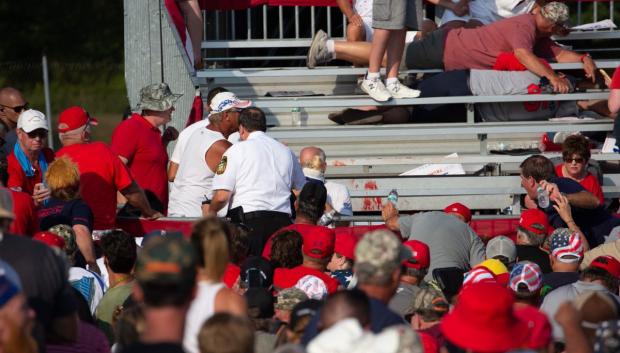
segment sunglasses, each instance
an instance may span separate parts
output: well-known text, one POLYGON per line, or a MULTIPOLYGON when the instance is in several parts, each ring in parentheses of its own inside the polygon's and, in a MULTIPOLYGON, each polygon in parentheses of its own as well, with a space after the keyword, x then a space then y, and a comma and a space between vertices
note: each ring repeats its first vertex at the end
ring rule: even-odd
POLYGON ((47 131, 46 131, 42 129, 39 129, 26 133, 30 139, 34 139, 37 137, 41 138, 42 139, 46 138, 48 134, 47 131))
POLYGON ((9 108, 13 110, 16 113, 20 113, 23 111, 28 109, 28 104, 27 101, 24 105, 12 107, 0 104, 0 111, 2 111, 3 112, 5 108, 9 108))
POLYGON ((578 164, 583 164, 585 160, 583 159, 585 158, 567 158, 563 160, 567 163, 571 163, 574 162, 578 164))

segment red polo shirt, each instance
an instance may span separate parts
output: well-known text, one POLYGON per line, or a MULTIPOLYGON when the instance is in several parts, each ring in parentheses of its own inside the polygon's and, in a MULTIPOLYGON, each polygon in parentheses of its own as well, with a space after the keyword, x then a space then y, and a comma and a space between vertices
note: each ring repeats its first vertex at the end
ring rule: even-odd
POLYGON ((116 227, 117 192, 131 185, 132 179, 126 167, 114 152, 105 144, 101 142, 92 142, 94 143, 76 144, 64 147, 58 151, 57 156, 69 156, 77 165, 80 172, 81 194, 83 199, 91 209, 94 219, 93 229, 98 230, 112 229, 116 227))
POLYGON ((168 190, 167 169, 168 155, 162 143, 162 138, 160 130, 154 126, 143 117, 137 114, 133 114, 130 118, 124 121, 117 126, 113 133, 111 143, 111 147, 114 152, 128 160, 128 166, 131 174, 140 187, 153 193, 161 201, 164 206, 164 210, 167 210, 168 196, 168 190))
POLYGON ((28 194, 18 191, 10 190, 13 202, 13 211, 15 218, 11 224, 10 233, 20 235, 32 236, 39 230, 36 209, 32 197, 28 194))
POLYGON ((274 273, 274 286, 278 289, 283 289, 295 286, 300 279, 307 275, 316 276, 324 282, 327 288, 329 294, 335 293, 338 289, 339 283, 338 281, 325 273, 321 271, 301 265, 291 269, 283 268, 277 268, 274 273))
MULTIPOLYGON (((36 167, 33 177, 27 177, 20 165, 13 151, 7 156, 7 169, 9 176, 7 187, 15 190, 24 192, 32 196, 35 184, 42 182, 42 174, 39 166, 36 167)), ((45 148, 40 151, 43 153, 48 164, 54 160, 54 153, 50 148, 45 148)))

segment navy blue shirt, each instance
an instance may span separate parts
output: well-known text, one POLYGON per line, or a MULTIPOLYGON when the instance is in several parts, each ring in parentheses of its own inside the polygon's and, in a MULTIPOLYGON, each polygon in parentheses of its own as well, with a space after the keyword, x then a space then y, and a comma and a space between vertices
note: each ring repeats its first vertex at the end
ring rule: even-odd
MULTIPOLYGON (((598 246, 604 242, 604 237, 608 235, 614 227, 620 225, 620 218, 613 217, 604 207, 604 205, 600 205, 593 209, 587 209, 571 206, 572 215, 575 222, 584 234, 588 241, 591 248, 598 246)), ((586 191, 579 183, 571 179, 556 177, 548 181, 556 184, 560 192, 566 194, 574 194, 582 191, 586 191)), ((544 209, 549 218, 549 224, 555 228, 568 227, 562 219, 554 208, 553 209, 553 201, 548 208, 544 209)))
POLYGON ((86 203, 82 199, 78 199, 69 201, 64 201, 57 199, 51 198, 44 207, 40 208, 37 212, 40 228, 43 231, 47 230, 55 225, 64 224, 72 226, 80 224, 86 226, 92 232, 93 218, 92 211, 86 203))
MULTIPOLYGON (((382 332, 385 328, 396 325, 407 324, 401 316, 390 309, 385 303, 373 298, 369 298, 370 312, 370 317, 371 321, 370 326, 371 331, 376 334, 382 332)), ((301 343, 305 346, 319 334, 318 329, 318 325, 320 317, 320 312, 312 318, 305 330, 301 343)))

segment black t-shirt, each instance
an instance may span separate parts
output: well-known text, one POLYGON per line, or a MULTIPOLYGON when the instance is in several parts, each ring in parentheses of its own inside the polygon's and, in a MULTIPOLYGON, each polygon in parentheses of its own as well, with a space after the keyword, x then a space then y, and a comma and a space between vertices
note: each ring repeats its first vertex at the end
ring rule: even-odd
POLYGON ((28 238, 5 233, 0 240, 0 258, 10 264, 18 274, 21 280, 23 289, 29 304, 36 314, 34 336, 40 347, 45 347, 45 331, 51 329, 50 325, 55 318, 66 317, 76 312, 76 306, 71 288, 68 281, 67 265, 65 261, 54 253, 47 245, 28 238))
POLYGON ((183 349, 181 344, 173 343, 163 343, 149 344, 138 342, 129 345, 121 350, 121 353, 186 353, 183 349))
POLYGON ((37 212, 40 228, 42 231, 47 230, 53 226, 60 224, 64 224, 73 226, 78 224, 86 226, 92 232, 93 219, 93 215, 90 208, 82 199, 78 199, 69 201, 64 201, 52 198, 41 208, 37 212))
MULTIPOLYGON (((575 222, 584 234, 588 241, 591 248, 598 246, 604 242, 604 237, 608 235, 614 227, 620 225, 620 218, 613 217, 610 213, 606 211, 603 205, 593 209, 585 209, 571 206, 572 215, 575 222)), ((550 182, 555 183, 560 191, 565 194, 572 194, 586 190, 578 183, 572 179, 556 177, 549 180, 550 182)), ((565 223, 554 208, 553 209, 553 201, 548 208, 544 209, 549 218, 549 222, 554 228, 567 227, 565 223)))
POLYGON ((553 272, 543 275, 541 294, 543 296, 553 290, 562 286, 576 282, 579 278, 579 273, 575 272, 553 272))
POLYGON ((516 245, 517 255, 517 261, 529 261, 538 264, 544 274, 552 272, 550 264, 549 255, 538 247, 537 246, 523 245, 516 245))

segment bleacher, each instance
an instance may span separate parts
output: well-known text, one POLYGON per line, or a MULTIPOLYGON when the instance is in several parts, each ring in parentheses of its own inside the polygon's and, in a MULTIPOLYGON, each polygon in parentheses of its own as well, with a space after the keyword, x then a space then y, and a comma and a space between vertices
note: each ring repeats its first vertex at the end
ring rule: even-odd
MULTIPOLYGON (((326 151, 329 161, 327 177, 340 180, 351 189, 355 212, 377 211, 378 198, 383 197, 394 187, 402 194, 399 205, 402 210, 420 210, 439 209, 449 202, 460 201, 475 209, 519 213, 517 198, 523 192, 515 175, 519 163, 526 156, 508 156, 488 153, 507 146, 529 149, 538 147, 543 132, 611 131, 613 123, 610 119, 587 120, 575 122, 531 122, 485 123, 474 122, 474 105, 481 103, 607 99, 608 91, 594 90, 574 94, 446 97, 391 100, 383 105, 467 104, 469 112, 463 122, 453 123, 352 126, 339 126, 327 119, 327 114, 349 107, 358 107, 378 104, 357 89, 357 79, 366 69, 347 66, 325 66, 310 70, 305 67, 305 54, 315 30, 324 29, 334 38, 343 38, 345 21, 337 8, 301 7, 270 7, 262 5, 255 8, 243 10, 203 12, 205 20, 205 39, 202 43, 203 56, 208 68, 190 74, 193 84, 200 87, 204 96, 210 87, 223 86, 244 98, 251 99, 268 114, 269 134, 287 144, 297 153, 303 146, 318 145, 326 151), (449 162, 462 164, 467 176, 399 177, 401 173, 427 163, 447 163, 443 156, 456 152, 460 157, 449 162), (271 91, 311 91, 322 96, 286 98, 265 97, 271 91), (291 126, 291 108, 301 108, 303 126, 291 126)), ((620 34, 617 30, 572 32, 568 37, 557 39, 576 50, 590 52, 599 66, 611 74, 620 63, 617 44, 620 34)), ((614 6, 613 2, 572 3, 571 10, 577 19, 576 24, 599 21, 598 14, 606 14, 613 21, 614 6), (593 17, 586 19, 584 14, 589 6, 594 7, 593 17)), ((609 172, 604 181, 604 190, 610 198, 620 194, 620 173, 609 172)), ((594 150, 593 158, 614 165, 620 158, 619 154, 601 154, 594 150)), ((580 64, 552 64, 556 70, 579 70, 580 64)), ((437 70, 404 71, 402 75, 438 72, 437 70)))

